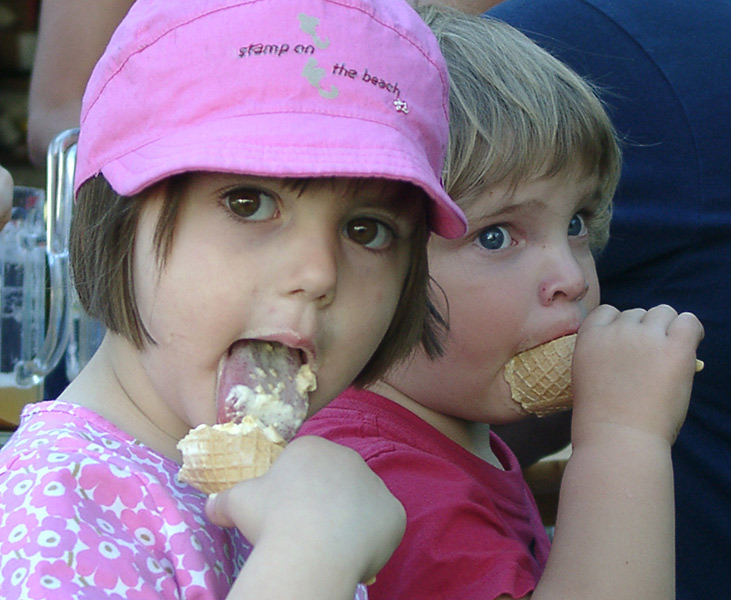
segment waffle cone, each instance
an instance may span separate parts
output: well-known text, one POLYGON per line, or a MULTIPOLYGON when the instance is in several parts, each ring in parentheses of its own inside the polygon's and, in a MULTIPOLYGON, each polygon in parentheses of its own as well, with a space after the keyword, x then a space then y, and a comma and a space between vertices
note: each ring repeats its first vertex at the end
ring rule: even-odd
POLYGON ((260 428, 252 427, 244 434, 240 427, 232 424, 197 427, 177 444, 183 455, 183 465, 178 475, 179 480, 190 484, 207 494, 223 491, 238 482, 264 474, 285 447, 286 441, 272 441, 260 428))
POLYGON ((527 412, 541 416, 568 409, 572 406, 571 367, 576 338, 576 334, 571 334, 541 345, 518 354, 505 366, 505 378, 511 389, 512 399, 523 407, 527 412))

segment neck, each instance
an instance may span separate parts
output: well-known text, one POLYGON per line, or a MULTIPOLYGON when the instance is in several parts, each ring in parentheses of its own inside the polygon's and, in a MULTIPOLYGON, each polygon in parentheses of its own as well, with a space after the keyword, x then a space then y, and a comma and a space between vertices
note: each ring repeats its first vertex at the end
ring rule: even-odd
POLYGON ((489 438, 489 426, 484 424, 477 424, 435 411, 421 404, 405 394, 388 382, 380 381, 372 385, 368 389, 385 397, 413 413, 469 452, 477 456, 496 467, 502 469, 502 466, 490 447, 489 438))
POLYGON ((61 395, 59 399, 89 408, 120 429, 157 452, 180 463, 181 455, 176 446, 178 441, 187 433, 188 427, 164 405, 152 388, 143 373, 139 373, 140 368, 128 341, 107 332, 100 347, 87 365, 61 395), (135 377, 129 377, 129 373, 134 373, 135 377))

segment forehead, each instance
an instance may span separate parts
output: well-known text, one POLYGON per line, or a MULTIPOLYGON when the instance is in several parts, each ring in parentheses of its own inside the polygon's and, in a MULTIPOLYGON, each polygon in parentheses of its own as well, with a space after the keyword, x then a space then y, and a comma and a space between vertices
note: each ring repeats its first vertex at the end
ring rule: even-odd
POLYGON ((559 205, 581 206, 590 207, 600 202, 600 181, 597 175, 588 175, 572 168, 553 175, 547 175, 516 182, 505 182, 495 185, 489 185, 473 199, 462 206, 470 221, 487 218, 493 215, 534 210, 559 208, 559 205))
POLYGON ((324 177, 322 178, 293 178, 273 179, 269 180, 287 189, 294 191, 300 194, 308 192, 316 192, 324 189, 335 193, 339 195, 352 196, 381 197, 385 199, 400 197, 409 192, 410 185, 403 182, 382 179, 368 178, 324 177))

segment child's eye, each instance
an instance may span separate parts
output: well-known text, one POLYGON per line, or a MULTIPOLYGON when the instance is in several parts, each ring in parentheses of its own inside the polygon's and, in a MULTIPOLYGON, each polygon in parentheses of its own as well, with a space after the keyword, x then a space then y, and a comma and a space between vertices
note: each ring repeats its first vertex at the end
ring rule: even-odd
POLYGON ((588 232, 584 217, 578 213, 574 215, 569 224, 568 231, 568 236, 579 236, 586 235, 588 232))
POLYGON ((346 233, 347 237, 356 243, 370 249, 379 250, 385 248, 390 244, 394 237, 393 231, 386 225, 376 220, 368 218, 360 218, 350 221, 346 226, 346 233))
POLYGON ((224 200, 227 207, 237 216, 244 219, 254 221, 262 221, 270 219, 277 214, 278 204, 276 198, 270 194, 262 190, 254 188, 237 188, 224 193, 224 200))
POLYGON ((486 228, 479 233, 478 240, 481 246, 489 250, 497 250, 509 247, 513 239, 505 226, 494 225, 486 228))

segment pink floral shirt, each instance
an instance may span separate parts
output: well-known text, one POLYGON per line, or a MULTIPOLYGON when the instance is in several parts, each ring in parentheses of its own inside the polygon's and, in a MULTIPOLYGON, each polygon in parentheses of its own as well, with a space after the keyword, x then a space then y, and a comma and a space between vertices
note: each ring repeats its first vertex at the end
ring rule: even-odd
MULTIPOLYGON (((26 406, 19 428, 0 451, 0 595, 2 599, 154 600, 169 599, 203 600, 224 598, 252 548, 238 531, 211 525, 204 513, 205 496, 176 478, 180 465, 146 447, 90 410, 64 402, 55 401, 26 406)), ((367 600, 366 587, 359 584, 354 600, 367 600)))
POLYGON ((0 453, 0 596, 6 600, 59 598, 140 600, 147 599, 223 599, 251 549, 239 532, 213 526, 204 515, 205 496, 177 480, 178 464, 150 450, 88 409, 61 402, 44 402, 26 408, 19 428, 0 453))

